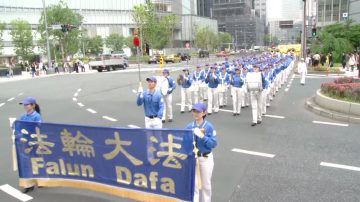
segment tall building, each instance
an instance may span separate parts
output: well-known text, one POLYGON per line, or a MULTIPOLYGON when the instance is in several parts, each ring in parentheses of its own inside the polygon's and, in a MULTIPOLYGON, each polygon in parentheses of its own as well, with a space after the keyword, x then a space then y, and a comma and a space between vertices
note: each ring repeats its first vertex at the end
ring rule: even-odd
POLYGON ((360 0, 350 0, 349 11, 349 18, 357 22, 358 23, 360 23, 360 0))
POLYGON ((212 13, 211 13, 213 5, 213 0, 197 0, 197 12, 199 16, 208 17, 212 18, 212 13))
POLYGON ((317 3, 317 21, 316 25, 317 27, 321 27, 339 22, 341 22, 347 20, 349 16, 349 8, 350 0, 318 0, 317 3))
POLYGON ((267 18, 267 10, 266 1, 268 0, 254 0, 254 6, 255 12, 257 12, 259 14, 260 18, 261 18, 266 20, 267 18))
POLYGON ((264 20, 261 20, 259 15, 253 10, 252 0, 214 0, 213 4, 212 15, 214 19, 218 20, 219 31, 225 32, 229 32, 233 37, 235 46, 237 49, 242 48, 250 48, 257 45, 263 45, 264 39, 265 25, 264 20))
MULTIPOLYGON (((81 14, 84 18, 82 27, 86 29, 90 37, 98 35, 104 38, 113 33, 117 33, 126 37, 133 35, 134 30, 137 26, 132 17, 133 7, 138 4, 145 3, 145 0, 108 0, 104 1, 92 0, 67 0, 66 3, 70 9, 81 14)), ((174 40, 176 45, 184 48, 184 44, 193 39, 193 32, 191 28, 196 23, 200 26, 208 26, 217 32, 217 21, 209 18, 197 16, 197 2, 193 0, 152 0, 155 8, 159 15, 165 15, 170 12, 174 12, 178 16, 179 22, 174 31, 174 40)), ((4 22, 8 24, 15 19, 23 19, 29 22, 32 26, 35 38, 34 39, 35 45, 40 35, 36 33, 40 17, 43 10, 42 0, 34 0, 30 1, 16 0, 8 1, 4 0, 0 0, 0 22, 4 22)), ((10 27, 8 26, 4 33, 3 38, 5 48, 2 52, 9 55, 14 54, 11 35, 10 34, 10 27)), ((61 0, 46 0, 46 6, 57 4, 61 0)))

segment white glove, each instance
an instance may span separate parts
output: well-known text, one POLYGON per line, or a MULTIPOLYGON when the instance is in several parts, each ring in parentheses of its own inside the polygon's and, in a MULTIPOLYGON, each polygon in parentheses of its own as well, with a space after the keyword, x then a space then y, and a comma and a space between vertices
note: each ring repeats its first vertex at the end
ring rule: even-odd
POLYGON ((138 89, 138 93, 142 93, 143 91, 143 87, 140 85, 138 89))
POLYGON ((201 131, 198 127, 194 129, 193 132, 197 137, 202 138, 204 137, 203 131, 202 133, 201 131))

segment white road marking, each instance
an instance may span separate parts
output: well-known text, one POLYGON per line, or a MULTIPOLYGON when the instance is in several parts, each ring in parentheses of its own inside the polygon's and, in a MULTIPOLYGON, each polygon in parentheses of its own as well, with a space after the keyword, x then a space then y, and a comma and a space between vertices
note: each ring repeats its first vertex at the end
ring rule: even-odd
POLYGON ((15 99, 14 97, 11 98, 7 100, 9 102, 15 99))
POLYGON ((74 97, 77 97, 78 95, 78 93, 76 93, 75 92, 74 97))
POLYGON ((98 113, 96 111, 90 108, 86 109, 88 111, 91 113, 96 114, 94 113, 98 113))
POLYGON ((79 88, 77 91, 78 92, 80 92, 82 89, 79 88))
POLYGON ((291 84, 288 84, 287 87, 287 88, 291 88, 290 87, 291 84))
POLYGON ((253 151, 245 150, 234 148, 233 147, 232 151, 235 152, 247 154, 259 156, 270 158, 274 158, 275 156, 274 154, 270 154, 258 152, 253 151))
POLYGON ((4 103, 0 103, 0 107, 1 107, 6 104, 4 103))
POLYGON ((0 186, 0 190, 1 190, 19 200, 23 202, 25 202, 33 199, 34 198, 26 194, 21 193, 20 191, 11 186, 7 184, 3 184, 5 185, 0 186))
POLYGON ((23 93, 19 93, 18 96, 24 95, 23 94, 23 93))
POLYGON ((136 94, 138 92, 134 89, 131 91, 136 94))
POLYGON ((285 92, 288 92, 289 90, 289 88, 285 88, 285 92))
POLYGON ((117 120, 108 116, 103 116, 102 118, 106 119, 113 122, 116 122, 117 120))
POLYGON ((292 76, 292 79, 294 79, 296 75, 294 73, 292 76))
POLYGON ((348 124, 337 123, 329 122, 315 121, 312 122, 314 123, 328 125, 340 126, 347 127, 350 125, 348 124))
POLYGON ((76 102, 77 102, 77 98, 73 98, 73 101, 76 102))
POLYGON ((329 167, 338 168, 350 170, 356 171, 360 171, 360 167, 349 166, 347 165, 336 164, 324 162, 321 162, 320 165, 322 166, 329 167))
POLYGON ((81 107, 84 107, 84 104, 83 104, 79 102, 80 103, 76 103, 81 107))
POLYGON ((271 118, 283 119, 286 118, 284 116, 270 115, 267 114, 263 116, 271 118))
POLYGON ((128 125, 129 128, 141 128, 139 126, 133 125, 128 125))

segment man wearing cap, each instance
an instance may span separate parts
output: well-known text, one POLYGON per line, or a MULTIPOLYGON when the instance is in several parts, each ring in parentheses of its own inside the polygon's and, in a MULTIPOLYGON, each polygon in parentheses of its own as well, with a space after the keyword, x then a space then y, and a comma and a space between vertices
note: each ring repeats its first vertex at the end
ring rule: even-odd
POLYGON ((300 78, 300 83, 301 85, 305 85, 305 80, 307 72, 307 68, 306 64, 303 57, 302 59, 301 57, 301 60, 298 65, 298 73, 300 74, 301 80, 300 78))
POLYGON ((178 80, 178 84, 181 85, 181 113, 184 113, 186 105, 187 106, 190 113, 192 105, 191 90, 190 88, 192 84, 192 78, 189 72, 189 70, 190 69, 186 68, 184 69, 183 70, 183 74, 180 74, 178 80))
POLYGON ((203 71, 202 69, 203 81, 201 85, 201 94, 203 98, 203 101, 207 101, 208 99, 208 86, 205 82, 206 77, 207 78, 210 71, 210 66, 207 62, 205 65, 205 69, 203 71))
POLYGON ((231 89, 232 93, 233 107, 233 116, 235 116, 240 115, 241 111, 242 99, 244 95, 242 87, 243 87, 244 82, 242 78, 241 77, 241 72, 239 67, 236 67, 235 69, 235 73, 231 78, 231 83, 232 87, 231 89))
POLYGON ((217 137, 216 131, 213 125, 205 119, 206 117, 207 106, 203 103, 196 103, 192 108, 192 110, 194 121, 187 125, 186 129, 192 129, 195 136, 194 139, 197 152, 196 151, 197 159, 197 170, 195 179, 195 185, 194 202, 198 202, 201 194, 202 201, 206 202, 210 202, 212 193, 211 186, 211 181, 214 164, 214 160, 212 151, 217 145, 217 137), (199 188, 199 177, 201 180, 201 191, 199 188))
POLYGON ((163 97, 160 91, 161 90, 156 90, 156 86, 157 80, 155 76, 151 76, 146 79, 148 83, 148 88, 145 92, 140 84, 140 87, 139 85, 137 100, 137 105, 139 106, 144 105, 145 119, 145 127, 148 128, 162 128, 162 122, 163 112, 164 108, 163 97))
POLYGON ((163 85, 167 86, 166 92, 162 92, 163 94, 164 101, 165 105, 164 110, 162 121, 162 123, 165 123, 166 118, 168 118, 168 122, 172 122, 173 118, 172 101, 172 93, 176 87, 176 84, 173 78, 169 77, 170 73, 168 69, 164 69, 163 71, 163 75, 165 79, 163 82, 165 82, 163 85))
POLYGON ((216 68, 215 66, 211 66, 211 69, 205 81, 208 85, 208 109, 207 109, 209 116, 210 114, 211 116, 213 109, 216 114, 219 110, 219 100, 217 87, 220 82, 218 76, 216 72, 216 68))
POLYGON ((218 86, 219 96, 219 102, 220 108, 223 108, 225 106, 227 106, 228 100, 228 90, 230 82, 230 76, 227 72, 227 70, 226 66, 224 66, 221 68, 221 72, 219 73, 219 77, 220 85, 218 86))
POLYGON ((195 72, 193 74, 193 84, 192 82, 193 87, 193 91, 194 103, 198 103, 200 99, 202 101, 203 101, 203 97, 201 93, 201 86, 204 81, 204 73, 205 72, 201 71, 201 66, 197 64, 195 72))

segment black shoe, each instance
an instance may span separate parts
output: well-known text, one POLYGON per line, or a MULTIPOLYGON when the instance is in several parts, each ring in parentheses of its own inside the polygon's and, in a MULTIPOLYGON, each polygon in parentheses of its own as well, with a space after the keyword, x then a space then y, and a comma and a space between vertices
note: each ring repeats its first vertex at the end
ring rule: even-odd
POLYGON ((245 108, 245 106, 240 107, 243 108, 245 108))
POLYGON ((174 120, 170 119, 169 118, 168 122, 172 122, 174 120))
POLYGON ((237 113, 238 117, 240 114, 241 113, 237 113))
POLYGON ((251 126, 256 126, 257 124, 256 123, 252 123, 251 126))
POLYGON ((261 124, 261 121, 257 121, 257 124, 261 124))
POLYGON ((208 99, 204 99, 204 101, 208 101, 208 99))
POLYGON ((26 188, 25 187, 22 191, 23 193, 27 193, 34 190, 34 186, 26 188))
POLYGON ((206 115, 211 115, 213 113, 209 113, 206 115))
POLYGON ((237 116, 237 114, 235 113, 233 113, 233 116, 237 116))
POLYGON ((223 106, 218 107, 221 108, 223 108, 223 106))
POLYGON ((184 111, 181 111, 181 113, 184 113, 184 111))
POLYGON ((162 120, 162 123, 165 123, 165 120, 162 120))

